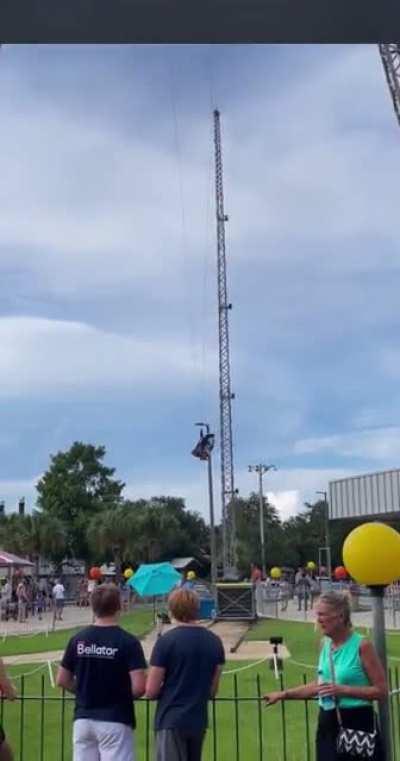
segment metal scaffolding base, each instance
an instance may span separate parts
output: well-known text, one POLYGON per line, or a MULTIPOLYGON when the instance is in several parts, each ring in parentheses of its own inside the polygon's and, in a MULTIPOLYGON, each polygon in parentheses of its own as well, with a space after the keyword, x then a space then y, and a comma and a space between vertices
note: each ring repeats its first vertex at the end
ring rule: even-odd
POLYGON ((216 618, 219 620, 254 620, 256 617, 256 610, 254 589, 252 584, 238 583, 220 583, 216 585, 216 618))

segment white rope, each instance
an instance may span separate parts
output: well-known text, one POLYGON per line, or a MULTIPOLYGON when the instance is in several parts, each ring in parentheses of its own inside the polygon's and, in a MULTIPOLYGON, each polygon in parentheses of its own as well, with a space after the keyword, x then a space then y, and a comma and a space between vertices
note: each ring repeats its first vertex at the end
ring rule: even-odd
POLYGON ((300 662, 292 658, 291 658, 286 661, 290 664, 291 664, 304 668, 313 669, 311 670, 316 670, 316 665, 307 664, 302 662, 300 662))
POLYGON ((226 671, 221 672, 221 676, 224 675, 232 674, 252 668, 259 665, 264 662, 271 659, 271 656, 267 656, 260 660, 232 670, 226 671))
POLYGON ((19 679, 23 677, 28 677, 34 674, 43 669, 46 668, 47 663, 42 663, 41 665, 32 670, 32 671, 21 674, 19 674, 15 677, 19 679))

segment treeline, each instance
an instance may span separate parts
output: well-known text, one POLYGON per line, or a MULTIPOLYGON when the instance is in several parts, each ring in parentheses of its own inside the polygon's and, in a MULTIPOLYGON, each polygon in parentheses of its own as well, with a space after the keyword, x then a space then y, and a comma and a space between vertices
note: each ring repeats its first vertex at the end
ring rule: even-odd
MULTIPOLYGON (((115 478, 115 469, 104 465, 105 447, 75 442, 67 452, 59 452, 51 457, 49 468, 37 484, 37 503, 33 513, 25 515, 6 515, 0 519, 0 545, 2 549, 26 556, 36 563, 40 556, 58 563, 66 557, 83 559, 87 564, 112 561, 119 565, 124 562, 134 563, 155 562, 177 556, 198 556, 209 557, 210 547, 209 528, 202 515, 207 513, 207 507, 200 512, 186 509, 184 498, 163 496, 132 501, 123 497, 124 483, 115 478)), ((319 501, 314 504, 306 504, 303 512, 285 521, 281 520, 277 510, 265 500, 264 509, 264 522, 267 566, 280 565, 296 567, 310 560, 318 561, 318 548, 325 546, 325 504, 319 501)), ((238 498, 236 503, 238 564, 241 575, 248 576, 251 562, 261 563, 259 513, 259 497, 253 493, 246 499, 238 498)), ((340 521, 330 524, 330 539, 333 565, 341 564, 341 548, 345 537, 356 524, 352 522, 340 521)), ((221 528, 217 527, 219 553, 221 562, 221 528)))

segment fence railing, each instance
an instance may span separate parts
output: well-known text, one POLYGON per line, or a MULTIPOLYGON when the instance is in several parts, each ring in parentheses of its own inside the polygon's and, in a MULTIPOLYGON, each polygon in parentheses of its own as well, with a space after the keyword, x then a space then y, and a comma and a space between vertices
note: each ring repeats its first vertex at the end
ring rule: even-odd
MULTIPOLYGON (((265 692, 272 689, 285 689, 286 678, 282 673, 275 685, 271 687, 272 675, 264 673, 239 679, 237 674, 222 682, 221 694, 209 704, 209 730, 206 737, 203 755, 203 761, 311 761, 315 761, 314 742, 318 711, 317 701, 291 701, 267 708, 262 697, 265 692)), ((27 691, 27 682, 23 676, 19 681, 19 695, 15 702, 0 700, 0 720, 15 754, 15 761, 72 761, 72 732, 74 697, 50 688, 43 674, 35 680, 35 694, 27 691)), ((136 754, 137 761, 152 761, 154 748, 153 725, 155 703, 142 699, 135 702, 135 709, 137 726, 135 734, 136 754)), ((389 679, 391 698, 391 724, 393 751, 393 761, 400 761, 400 685, 399 668, 390 670, 389 679)), ((300 681, 307 682, 305 673, 300 681)))

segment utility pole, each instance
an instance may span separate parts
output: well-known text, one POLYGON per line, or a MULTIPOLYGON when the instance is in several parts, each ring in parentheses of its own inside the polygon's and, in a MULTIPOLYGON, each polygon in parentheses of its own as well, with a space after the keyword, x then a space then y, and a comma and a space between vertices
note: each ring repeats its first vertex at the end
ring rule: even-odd
POLYGON ((211 582, 215 592, 215 585, 217 581, 217 560, 216 541, 214 511, 213 483, 212 468, 212 450, 214 446, 215 435, 210 433, 210 426, 206 423, 201 422, 194 425, 201 426, 200 434, 200 438, 191 454, 201 460, 207 460, 208 470, 209 513, 210 519, 210 543, 211 565, 211 582), (203 426, 206 430, 206 434, 204 437, 203 426))
POLYGON ((231 390, 229 330, 228 316, 233 304, 228 303, 226 266, 225 233, 225 225, 228 219, 224 209, 223 174, 221 138, 220 114, 218 110, 214 110, 215 191, 216 203, 217 245, 218 316, 219 338, 219 381, 220 427, 221 481, 222 528, 223 534, 223 565, 225 578, 237 578, 236 515, 236 493, 234 485, 234 475, 232 429, 232 417, 231 402, 234 396, 231 390))
POLYGON ((324 508, 324 515, 325 537, 325 543, 327 562, 327 572, 330 582, 332 578, 331 555, 330 539, 329 524, 329 505, 326 491, 316 491, 316 494, 323 496, 324 508))
POLYGON ((267 577, 266 576, 265 541, 264 520, 264 506, 263 483, 263 478, 264 474, 271 470, 278 470, 274 465, 270 465, 258 464, 256 465, 249 465, 248 468, 249 472, 255 472, 258 474, 259 484, 259 510, 260 532, 261 556, 263 578, 267 577))

